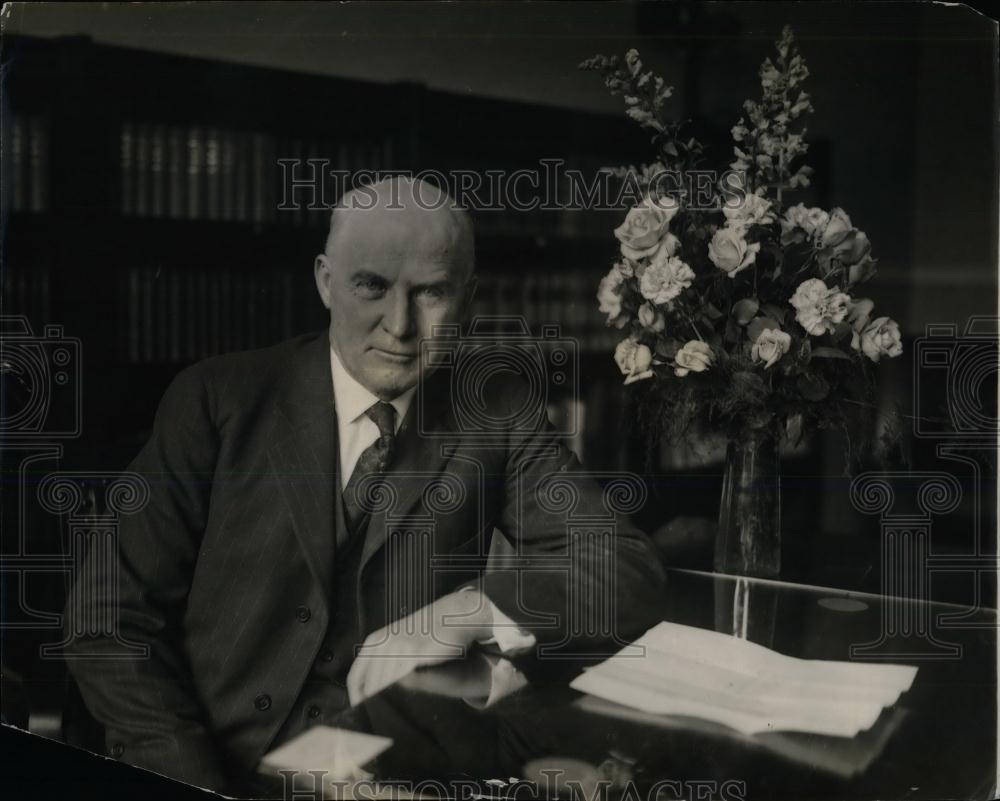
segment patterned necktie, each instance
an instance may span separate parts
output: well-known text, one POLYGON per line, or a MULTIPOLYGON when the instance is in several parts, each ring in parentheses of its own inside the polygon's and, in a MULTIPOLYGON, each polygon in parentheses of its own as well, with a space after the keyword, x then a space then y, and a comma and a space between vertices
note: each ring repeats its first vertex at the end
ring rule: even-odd
POLYGON ((364 531, 369 514, 363 496, 372 494, 372 481, 365 482, 365 486, 360 493, 357 486, 368 476, 385 472, 392 457, 395 441, 395 430, 396 410, 390 403, 379 401, 365 411, 366 416, 375 423, 379 431, 379 437, 375 442, 363 451, 343 492, 344 510, 351 540, 364 531))

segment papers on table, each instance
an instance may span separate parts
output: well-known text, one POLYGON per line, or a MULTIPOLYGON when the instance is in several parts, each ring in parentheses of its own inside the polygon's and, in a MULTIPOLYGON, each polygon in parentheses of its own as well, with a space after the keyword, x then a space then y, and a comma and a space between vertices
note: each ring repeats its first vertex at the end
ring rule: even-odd
POLYGON ((330 780, 352 780, 359 777, 361 767, 392 746, 392 739, 354 731, 319 725, 310 729, 264 756, 259 769, 264 772, 298 771, 304 774, 310 771, 325 771, 324 777, 330 780))
POLYGON ((903 665, 806 660, 786 656, 760 645, 717 632, 665 622, 653 627, 634 644, 643 647, 644 653, 633 646, 578 676, 570 685, 579 691, 653 714, 695 717, 719 723, 748 735, 772 731, 788 731, 850 738, 871 727, 886 707, 892 706, 911 685, 918 668, 903 665))

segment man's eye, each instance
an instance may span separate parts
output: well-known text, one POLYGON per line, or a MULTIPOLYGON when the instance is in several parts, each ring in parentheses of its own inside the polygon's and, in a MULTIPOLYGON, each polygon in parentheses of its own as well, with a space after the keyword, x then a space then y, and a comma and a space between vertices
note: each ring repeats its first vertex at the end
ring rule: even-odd
POLYGON ((374 279, 359 279, 355 284, 355 288, 358 294, 366 298, 373 299, 381 297, 385 292, 385 284, 374 279))
POLYGON ((420 289, 420 295, 424 298, 430 300, 441 300, 446 294, 444 289, 440 287, 425 287, 420 289))

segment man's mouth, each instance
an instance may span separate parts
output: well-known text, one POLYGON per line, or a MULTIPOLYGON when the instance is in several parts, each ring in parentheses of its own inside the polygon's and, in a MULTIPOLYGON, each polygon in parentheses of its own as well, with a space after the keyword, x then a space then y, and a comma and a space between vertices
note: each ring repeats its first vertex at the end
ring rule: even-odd
POLYGON ((417 352, 389 350, 373 346, 371 349, 383 358, 396 363, 402 364, 409 363, 417 357, 417 352))

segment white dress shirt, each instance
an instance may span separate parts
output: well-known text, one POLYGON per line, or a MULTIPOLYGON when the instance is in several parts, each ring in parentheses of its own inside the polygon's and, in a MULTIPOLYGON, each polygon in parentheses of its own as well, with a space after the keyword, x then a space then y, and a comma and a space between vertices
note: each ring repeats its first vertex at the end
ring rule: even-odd
MULTIPOLYGON (((341 491, 345 488, 363 452, 379 438, 378 426, 364 413, 380 399, 361 384, 347 371, 331 346, 330 357, 338 431, 341 491)), ((514 622, 487 599, 491 610, 493 622, 492 630, 493 636, 488 642, 495 642, 504 655, 519 652, 534 646, 536 640, 532 634, 521 631, 514 622)), ((521 684, 510 675, 511 665, 502 660, 494 669, 494 679, 487 704, 507 694, 521 684)), ((396 410, 395 426, 398 431, 410 407, 416 388, 412 387, 389 402, 396 410)))
MULTIPOLYGON (((357 381, 347 372, 336 354, 331 347, 331 367, 334 391, 334 398, 338 424, 341 491, 345 488, 362 453, 379 438, 379 430, 376 424, 364 413, 380 399, 357 381)), ((396 410, 395 427, 397 433, 411 404, 416 387, 412 387, 389 402, 396 410)))

